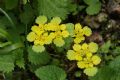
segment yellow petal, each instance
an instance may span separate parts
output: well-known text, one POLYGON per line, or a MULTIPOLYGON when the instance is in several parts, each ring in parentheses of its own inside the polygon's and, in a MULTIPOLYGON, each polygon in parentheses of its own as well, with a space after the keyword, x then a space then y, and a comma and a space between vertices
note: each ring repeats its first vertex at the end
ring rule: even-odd
POLYGON ((61 22, 61 21, 60 17, 54 17, 51 21, 51 23, 56 24, 60 24, 61 22))
POLYGON ((77 30, 77 31, 81 29, 82 27, 80 23, 76 23, 78 24, 75 24, 75 30, 77 30))
POLYGON ((92 61, 94 65, 98 65, 101 61, 100 57, 96 55, 95 54, 92 58, 92 61))
POLYGON ((83 51, 84 50, 87 50, 88 48, 88 46, 85 42, 82 46, 83 51))
POLYGON ((39 16, 37 17, 35 22, 38 24, 45 24, 47 21, 47 17, 45 16, 39 16))
POLYGON ((39 28, 41 27, 39 27, 35 25, 36 26, 32 26, 31 30, 37 34, 37 35, 41 35, 44 31, 39 28))
POLYGON ((67 54, 67 58, 70 60, 75 60, 75 52, 72 50, 68 50, 67 54))
POLYGON ((77 44, 75 44, 74 43, 73 48, 75 51, 80 51, 81 49, 81 45, 77 44))
POLYGON ((44 45, 46 43, 44 41, 40 40, 35 40, 34 43, 34 45, 44 45))
POLYGON ((33 32, 31 32, 27 35, 27 39, 29 42, 33 42, 35 40, 36 36, 37 35, 33 32))
POLYGON ((79 43, 82 41, 80 38, 76 37, 74 40, 74 43, 78 44, 79 43))
POLYGON ((75 59, 78 61, 81 61, 82 60, 82 56, 80 54, 76 53, 75 55, 75 59))
POLYGON ((96 43, 92 42, 90 44, 89 42, 88 48, 89 46, 89 50, 93 53, 97 52, 98 48, 98 45, 96 43))
POLYGON ((62 47, 65 43, 63 39, 61 38, 63 37, 57 37, 59 38, 55 38, 53 42, 54 42, 54 44, 58 47, 62 47))
POLYGON ((65 24, 61 24, 60 27, 61 30, 65 30, 66 29, 66 25, 65 24))
POLYGON ((86 36, 90 36, 92 33, 91 29, 89 27, 85 26, 83 29, 84 33, 86 36))
POLYGON ((45 49, 45 47, 43 46, 37 45, 33 45, 32 50, 38 53, 40 53, 44 51, 45 49))
POLYGON ((91 68, 86 68, 84 71, 85 74, 89 76, 93 76, 97 73, 98 69, 95 67, 89 67, 91 68))
POLYGON ((92 53, 86 53, 86 57, 89 58, 92 56, 92 53))
POLYGON ((69 32, 67 31, 62 31, 62 36, 66 38, 67 37, 69 36, 69 32))
POLYGON ((77 62, 77 64, 78 68, 82 68, 81 69, 85 68, 86 64, 85 66, 85 62, 81 61, 79 62, 77 62))

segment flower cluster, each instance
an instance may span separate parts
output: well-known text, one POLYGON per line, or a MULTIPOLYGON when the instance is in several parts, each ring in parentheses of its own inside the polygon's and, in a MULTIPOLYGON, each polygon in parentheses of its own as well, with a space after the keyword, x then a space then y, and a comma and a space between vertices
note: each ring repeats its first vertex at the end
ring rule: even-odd
POLYGON ((69 36, 69 33, 66 29, 66 25, 64 24, 59 24, 61 23, 61 19, 58 17, 54 17, 48 24, 47 21, 47 17, 43 16, 38 16, 40 17, 37 17, 36 21, 37 25, 32 26, 31 30, 33 30, 27 35, 27 39, 29 42, 33 42, 34 44, 32 48, 34 51, 39 52, 43 52, 45 49, 44 45, 51 44, 53 42, 56 46, 61 47, 65 44, 64 39, 65 38, 69 36))
POLYGON ((74 33, 74 37, 73 35, 74 39, 74 44, 72 48, 73 48, 72 50, 68 50, 67 54, 67 58, 70 60, 75 60, 77 61, 77 65, 80 69, 84 69, 84 73, 88 75, 89 76, 94 76, 96 73, 97 72, 97 68, 94 66, 98 65, 101 61, 100 57, 94 53, 97 52, 98 48, 98 45, 96 43, 92 42, 88 43, 89 44, 85 43, 83 43, 81 42, 85 40, 85 36, 90 36, 92 33, 91 29, 86 26, 82 28, 82 26, 78 23, 79 24, 75 24, 74 33))
POLYGON ((74 35, 73 34, 74 39, 74 43, 79 44, 77 43, 81 43, 81 41, 85 40, 84 34, 86 36, 90 36, 92 33, 91 29, 86 26, 82 28, 81 24, 80 23, 76 23, 78 24, 75 24, 74 35))
POLYGON ((65 43, 64 39, 68 37, 72 37, 74 39, 74 43, 71 50, 68 50, 67 54, 67 58, 70 60, 76 60, 78 68, 83 69, 85 74, 89 76, 94 76, 96 74, 97 70, 96 64, 97 66, 101 61, 100 57, 99 56, 94 53, 96 53, 98 49, 98 45, 97 44, 93 42, 87 43, 83 43, 84 39, 85 41, 85 36, 90 36, 92 33, 91 29, 88 27, 87 26, 83 27, 82 27, 80 23, 75 24, 73 27, 66 24, 61 24, 61 19, 59 17, 55 17, 49 22, 47 22, 47 17, 43 16, 38 16, 36 20, 36 25, 33 25, 31 29, 32 31, 27 35, 27 39, 29 42, 33 42, 35 44, 32 47, 32 49, 36 52, 43 52, 45 49, 45 47, 43 46, 53 43, 58 47, 62 47, 65 43))

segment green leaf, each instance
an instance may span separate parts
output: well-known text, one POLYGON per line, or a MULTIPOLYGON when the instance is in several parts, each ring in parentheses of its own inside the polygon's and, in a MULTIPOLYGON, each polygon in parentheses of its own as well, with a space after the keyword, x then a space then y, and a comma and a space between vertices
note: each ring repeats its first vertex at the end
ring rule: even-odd
POLYGON ((9 38, 10 36, 7 31, 2 28, 0 28, 0 36, 5 38, 9 38))
POLYGON ((21 68, 25 69, 25 64, 23 56, 23 48, 19 49, 18 49, 14 51, 15 59, 16 65, 21 68))
POLYGON ((104 53, 108 53, 109 51, 110 46, 111 48, 111 41, 107 41, 107 42, 103 44, 100 48, 100 52, 104 53))
POLYGON ((111 80, 111 76, 113 75, 114 71, 115 70, 113 70, 107 66, 103 67, 102 68, 98 70, 98 72, 95 76, 91 77, 90 76, 90 80, 111 80))
POLYGON ((27 4, 24 6, 24 10, 19 16, 22 23, 27 24, 31 22, 34 18, 34 11, 30 5, 31 4, 27 4))
POLYGON ((88 5, 92 5, 96 3, 97 2, 99 2, 99 0, 82 0, 88 5))
POLYGON ((114 49, 112 54, 115 55, 119 55, 120 53, 120 47, 119 46, 114 49))
POLYGON ((119 80, 120 78, 120 56, 116 57, 113 61, 111 61, 109 65, 106 66, 106 65, 98 70, 98 72, 94 77, 90 77, 90 80, 119 80))
POLYGON ((38 0, 38 7, 39 15, 44 15, 48 17, 49 18, 57 16, 62 18, 63 19, 64 19, 68 16, 66 15, 70 13, 70 9, 68 8, 69 6, 70 3, 71 5, 71 1, 69 0, 38 0))
POLYGON ((16 7, 18 3, 18 0, 11 0, 13 1, 9 0, 5 0, 5 5, 6 9, 10 10, 16 7))
POLYGON ((0 71, 6 72, 7 73, 12 71, 13 69, 14 71, 14 57, 11 55, 0 55, 0 71))
POLYGON ((16 44, 12 44, 3 48, 0 48, 0 54, 4 54, 2 55, 7 54, 12 51, 22 47, 24 46, 20 43, 14 43, 16 44))
POLYGON ((66 27, 72 37, 74 34, 74 24, 70 23, 68 23, 67 22, 66 27))
POLYGON ((88 6, 86 10, 87 14, 92 15, 99 13, 99 12, 101 9, 101 3, 98 2, 93 5, 88 6))
POLYGON ((72 41, 73 43, 73 38, 71 37, 69 37, 65 39, 65 43, 64 47, 67 51, 68 50, 71 48, 72 41))
POLYGON ((120 71, 120 56, 118 56, 109 64, 110 68, 114 69, 116 71, 120 71))
POLYGON ((38 64, 43 65, 47 64, 50 60, 51 56, 50 58, 49 52, 48 54, 46 51, 42 53, 37 53, 32 50, 32 47, 29 47, 28 50, 28 54, 29 52, 28 57, 29 61, 34 64, 37 65, 38 64))
POLYGON ((66 78, 66 74, 64 70, 56 66, 48 65, 49 66, 45 66, 41 67, 35 71, 36 76, 39 78, 41 79, 39 80, 65 80, 66 78))

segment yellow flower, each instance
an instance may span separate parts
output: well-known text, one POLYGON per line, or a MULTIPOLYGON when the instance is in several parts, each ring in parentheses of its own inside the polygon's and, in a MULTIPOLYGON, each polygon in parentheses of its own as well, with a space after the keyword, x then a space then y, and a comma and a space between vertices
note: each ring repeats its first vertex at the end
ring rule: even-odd
POLYGON ((78 51, 82 50, 81 49, 81 45, 77 44, 74 44, 73 46, 73 50, 78 51))
POLYGON ((70 60, 75 60, 75 51, 72 50, 68 50, 67 54, 67 58, 70 60))
POLYGON ((27 35, 27 39, 29 42, 33 42, 36 38, 36 34, 33 32, 31 32, 27 35))
POLYGON ((91 29, 86 26, 83 28, 84 33, 86 36, 90 36, 92 33, 91 29))
POLYGON ((101 61, 100 57, 96 55, 92 56, 92 61, 94 65, 98 65, 101 61))

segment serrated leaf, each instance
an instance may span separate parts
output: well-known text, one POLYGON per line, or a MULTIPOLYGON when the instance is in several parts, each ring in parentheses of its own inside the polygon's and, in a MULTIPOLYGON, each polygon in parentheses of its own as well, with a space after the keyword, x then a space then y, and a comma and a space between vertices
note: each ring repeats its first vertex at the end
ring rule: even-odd
POLYGON ((56 66, 50 65, 46 66, 41 67, 35 71, 36 76, 42 80, 65 80, 66 78, 66 74, 64 70, 56 66))
POLYGON ((92 15, 99 13, 99 12, 101 8, 101 3, 98 2, 93 5, 88 6, 86 10, 87 14, 92 15))
POLYGON ((6 9, 10 10, 16 7, 18 3, 18 0, 11 0, 13 1, 9 0, 5 0, 5 5, 6 9))
POLYGON ((25 69, 25 64, 23 56, 23 48, 19 49, 18 49, 14 51, 15 59, 16 65, 21 68, 25 69))
POLYGON ((42 53, 37 53, 32 50, 32 47, 29 47, 28 50, 28 54, 29 52, 28 57, 29 61, 33 64, 38 65, 38 64, 43 65, 47 64, 50 60, 51 57, 50 56, 46 51, 42 53))
POLYGON ((14 57, 11 55, 0 55, 0 71, 6 72, 7 73, 12 71, 13 69, 14 71, 14 57))
POLYGON ((70 11, 68 7, 70 3, 71 5, 71 1, 67 0, 38 0, 38 7, 39 15, 44 15, 48 17, 49 18, 56 16, 61 17, 63 19, 65 19, 67 16, 68 13, 69 15, 70 11))
POLYGON ((110 68, 114 69, 116 71, 120 71, 120 56, 118 56, 109 64, 110 68))

